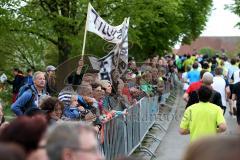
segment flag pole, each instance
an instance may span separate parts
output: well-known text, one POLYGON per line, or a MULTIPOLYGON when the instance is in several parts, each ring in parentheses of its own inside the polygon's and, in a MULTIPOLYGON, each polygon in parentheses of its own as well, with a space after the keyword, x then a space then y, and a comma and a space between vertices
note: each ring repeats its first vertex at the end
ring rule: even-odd
MULTIPOLYGON (((118 52, 117 62, 116 69, 118 72, 119 61, 120 57, 120 53, 118 52)), ((125 17, 124 22, 125 24, 126 19, 125 17)), ((121 35, 123 36, 123 34, 121 35)), ((116 44, 118 45, 120 44, 116 44)), ((122 37, 122 38, 123 38, 124 37, 122 37)), ((119 47, 120 46, 118 46, 118 47, 119 47)), ((119 51, 119 50, 118 49, 118 51, 119 51)))
POLYGON ((87 35, 87 29, 88 17, 88 13, 90 5, 90 2, 88 5, 87 16, 85 25, 85 29, 83 42, 82 53, 81 58, 82 60, 85 53, 86 37, 87 35))
MULTIPOLYGON (((118 52, 117 63, 116 68, 118 72, 119 61, 120 57, 120 52, 118 52)), ((124 19, 125 23, 130 23, 129 22, 129 18, 126 18, 124 19)), ((118 45, 120 44, 116 44, 118 45)), ((129 25, 130 24, 128 24, 128 25, 129 25)), ((123 35, 123 34, 122 33, 122 35, 123 35)), ((122 36, 122 38, 123 38, 123 37, 122 36)), ((118 46, 118 47, 119 47, 120 46, 118 46)), ((120 51, 120 50, 119 49, 119 51, 120 51)))

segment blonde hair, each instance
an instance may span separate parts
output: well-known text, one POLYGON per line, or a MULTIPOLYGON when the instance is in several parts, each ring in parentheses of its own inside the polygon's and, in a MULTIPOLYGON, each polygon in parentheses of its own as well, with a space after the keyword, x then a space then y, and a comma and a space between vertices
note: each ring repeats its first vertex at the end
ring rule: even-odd
POLYGON ((70 102, 71 101, 72 102, 76 97, 77 99, 78 94, 75 92, 73 92, 71 96, 70 102))

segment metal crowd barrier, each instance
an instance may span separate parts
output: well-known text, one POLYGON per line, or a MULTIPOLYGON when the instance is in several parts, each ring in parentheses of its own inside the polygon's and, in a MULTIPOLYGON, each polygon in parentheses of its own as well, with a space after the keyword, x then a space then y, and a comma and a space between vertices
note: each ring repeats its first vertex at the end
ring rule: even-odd
MULTIPOLYGON (((113 160, 119 156, 128 156, 132 154, 136 149, 136 148, 140 146, 144 138, 147 134, 156 121, 156 117, 159 112, 158 96, 153 97, 145 97, 140 100, 137 104, 128 109, 128 114, 124 116, 120 116, 116 117, 105 123, 103 127, 104 131, 104 141, 102 146, 106 160, 113 160)), ((161 100, 165 102, 166 98, 170 95, 171 83, 165 83, 165 87, 164 92, 161 100)))
POLYGON ((159 111, 158 102, 158 96, 154 97, 145 97, 140 100, 137 104, 128 109, 128 114, 125 116, 118 116, 104 124, 104 139, 103 148, 105 156, 107 160, 114 160, 117 156, 122 155, 129 155, 133 153, 135 149, 139 146, 148 132, 155 122, 156 115, 159 111))

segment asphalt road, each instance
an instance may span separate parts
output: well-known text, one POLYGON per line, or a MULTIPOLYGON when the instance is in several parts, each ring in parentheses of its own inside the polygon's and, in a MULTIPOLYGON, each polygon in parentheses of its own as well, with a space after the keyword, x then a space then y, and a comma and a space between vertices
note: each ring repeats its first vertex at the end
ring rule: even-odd
MULTIPOLYGON (((179 117, 182 117, 184 110, 185 102, 184 104, 183 100, 180 100, 180 102, 177 108, 176 117, 171 123, 168 129, 167 133, 163 139, 160 145, 156 151, 155 154, 157 158, 154 158, 154 160, 181 160, 188 145, 190 141, 189 138, 189 136, 183 136, 178 133, 178 130, 181 118, 179 117)), ((236 126, 237 128, 236 119, 237 118, 229 116, 228 112, 226 112, 225 117, 227 122, 228 128, 228 130, 223 134, 227 136, 232 135, 237 133, 236 126)))

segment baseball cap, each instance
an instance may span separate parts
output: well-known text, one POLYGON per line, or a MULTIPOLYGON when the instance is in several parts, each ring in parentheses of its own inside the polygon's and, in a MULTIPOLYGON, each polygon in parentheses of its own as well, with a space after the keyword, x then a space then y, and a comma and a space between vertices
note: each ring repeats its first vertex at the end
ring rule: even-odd
POLYGON ((46 67, 46 72, 53 71, 57 70, 55 69, 57 68, 52 65, 50 65, 46 67))
POLYGON ((202 81, 205 85, 211 85, 213 82, 213 75, 209 72, 207 72, 203 74, 202 81))

